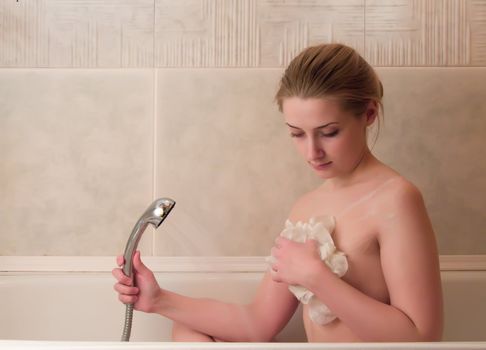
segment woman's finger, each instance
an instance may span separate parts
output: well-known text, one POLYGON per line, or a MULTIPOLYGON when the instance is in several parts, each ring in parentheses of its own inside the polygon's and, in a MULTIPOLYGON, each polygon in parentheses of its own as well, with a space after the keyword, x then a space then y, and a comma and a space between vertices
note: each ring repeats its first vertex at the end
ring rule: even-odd
POLYGON ((139 291, 139 290, 137 287, 133 287, 118 283, 114 285, 114 290, 121 294, 126 295, 138 295, 139 291))
POLYGON ((116 262, 118 266, 123 266, 124 264, 124 259, 123 255, 118 255, 116 258, 116 262))
POLYGON ((119 283, 124 284, 129 286, 132 285, 132 279, 124 274, 122 270, 123 269, 116 268, 112 270, 112 274, 119 283))
POLYGON ((129 296, 121 294, 119 295, 119 299, 122 303, 127 304, 134 304, 138 300, 138 296, 132 295, 133 296, 129 296))

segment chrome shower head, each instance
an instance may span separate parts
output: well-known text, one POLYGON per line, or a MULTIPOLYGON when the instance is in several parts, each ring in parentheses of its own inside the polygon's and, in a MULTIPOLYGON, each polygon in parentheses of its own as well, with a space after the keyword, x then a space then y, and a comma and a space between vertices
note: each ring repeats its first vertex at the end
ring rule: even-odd
MULTIPOLYGON (((175 205, 175 201, 168 198, 161 198, 154 201, 146 210, 139 219, 133 229, 126 246, 124 256, 124 262, 123 271, 126 276, 133 277, 133 256, 139 241, 148 224, 152 224, 156 228, 158 228, 168 215, 175 205)), ((130 337, 133 313, 133 304, 127 304, 126 306, 125 321, 121 341, 128 341, 130 337)), ((132 284, 135 285, 135 279, 132 284)))
POLYGON ((122 271, 128 276, 131 277, 133 273, 132 264, 132 260, 139 241, 148 224, 152 224, 156 228, 158 228, 168 215, 175 205, 175 201, 168 198, 161 198, 154 201, 146 210, 139 219, 133 229, 126 246, 124 256, 125 264, 122 271))
POLYGON ((144 221, 153 225, 158 228, 163 221, 168 215, 169 213, 175 205, 175 201, 171 199, 167 198, 161 198, 154 201, 147 209, 141 217, 140 220, 144 221))

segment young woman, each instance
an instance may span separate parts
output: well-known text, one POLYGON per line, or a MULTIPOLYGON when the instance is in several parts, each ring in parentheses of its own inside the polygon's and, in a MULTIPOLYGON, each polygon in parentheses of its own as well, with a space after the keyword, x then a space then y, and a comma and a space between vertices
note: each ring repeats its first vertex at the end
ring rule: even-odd
MULTIPOLYGON (((214 300, 190 298, 160 288, 150 270, 141 262, 139 252, 134 257, 136 287, 131 286, 132 282, 119 268, 113 270, 114 277, 119 281, 114 287, 123 303, 133 303, 136 310, 159 314, 174 320, 173 339, 177 341, 270 341, 287 323, 300 303, 288 287, 299 286, 312 293, 318 302, 325 305, 335 318, 322 323, 311 317, 311 304, 304 305, 303 320, 309 342, 402 341, 440 341, 443 325, 442 296, 438 254, 433 230, 420 192, 412 183, 381 162, 371 153, 367 143, 367 128, 377 121, 382 104, 383 88, 373 68, 352 48, 339 44, 327 44, 307 48, 292 61, 282 77, 276 99, 290 134, 300 154, 324 181, 318 188, 302 196, 292 208, 289 217, 290 222, 308 222, 312 218, 331 218, 335 226, 331 228, 334 246, 346 256, 346 272, 339 278, 330 264, 323 262, 319 243, 314 239, 298 242, 279 236, 271 250, 272 262, 260 285, 252 302, 247 305, 225 303, 214 300)), ((116 263, 123 265, 123 258, 119 256, 116 263)))

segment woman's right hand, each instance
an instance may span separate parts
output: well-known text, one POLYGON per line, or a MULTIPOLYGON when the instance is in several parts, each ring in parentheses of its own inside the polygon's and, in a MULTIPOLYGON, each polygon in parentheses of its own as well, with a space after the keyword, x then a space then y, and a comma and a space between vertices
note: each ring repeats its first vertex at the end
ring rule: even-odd
POLYGON ((140 257, 140 252, 136 251, 133 258, 133 273, 135 280, 135 286, 133 286, 132 279, 125 275, 122 268, 125 262, 123 255, 117 256, 117 265, 121 267, 112 270, 112 274, 118 282, 114 285, 114 289, 118 292, 120 301, 125 304, 134 304, 134 309, 140 311, 149 313, 154 312, 161 295, 161 290, 152 271, 143 264, 140 257))

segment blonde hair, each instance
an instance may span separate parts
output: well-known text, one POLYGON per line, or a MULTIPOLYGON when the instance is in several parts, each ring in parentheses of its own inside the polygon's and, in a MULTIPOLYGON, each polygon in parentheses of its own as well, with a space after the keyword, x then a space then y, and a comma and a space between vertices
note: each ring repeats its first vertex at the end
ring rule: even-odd
POLYGON ((308 98, 336 98, 342 108, 357 115, 364 113, 370 101, 375 101, 379 107, 378 116, 379 123, 379 112, 383 113, 383 87, 374 69, 352 48, 342 44, 334 43, 308 47, 292 60, 281 78, 279 88, 275 98, 281 113, 283 109, 283 101, 287 98, 293 97, 308 98))

